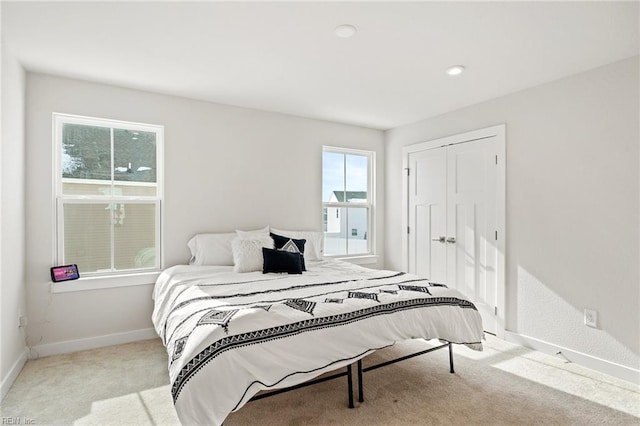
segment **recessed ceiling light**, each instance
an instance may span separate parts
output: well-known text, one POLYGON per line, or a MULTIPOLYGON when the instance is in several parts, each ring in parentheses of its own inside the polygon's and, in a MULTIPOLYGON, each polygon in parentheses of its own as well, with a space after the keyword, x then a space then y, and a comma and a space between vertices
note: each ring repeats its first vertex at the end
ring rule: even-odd
POLYGON ((354 26, 349 24, 343 24, 335 28, 335 32, 336 36, 343 38, 347 38, 351 37, 355 35, 358 29, 354 26))
POLYGON ((465 71, 465 67, 461 65, 456 65, 448 68, 447 67, 446 73, 451 76, 455 76, 459 75, 465 71))

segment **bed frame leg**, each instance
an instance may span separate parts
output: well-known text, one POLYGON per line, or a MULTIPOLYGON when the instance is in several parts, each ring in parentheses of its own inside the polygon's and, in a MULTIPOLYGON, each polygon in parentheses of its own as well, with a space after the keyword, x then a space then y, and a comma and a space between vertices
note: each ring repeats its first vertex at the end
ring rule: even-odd
POLYGON ((347 369, 348 391, 348 407, 350 408, 354 408, 353 393, 353 385, 352 380, 353 382, 352 371, 352 366, 348 364, 347 369))
POLYGON ((450 369, 450 373, 453 374, 455 373, 454 368, 453 357, 453 353, 452 344, 450 343, 448 344, 449 348, 449 353, 450 369))
POLYGON ((363 389, 363 375, 362 364, 362 360, 358 360, 357 362, 358 372, 358 400, 360 403, 364 402, 363 389))

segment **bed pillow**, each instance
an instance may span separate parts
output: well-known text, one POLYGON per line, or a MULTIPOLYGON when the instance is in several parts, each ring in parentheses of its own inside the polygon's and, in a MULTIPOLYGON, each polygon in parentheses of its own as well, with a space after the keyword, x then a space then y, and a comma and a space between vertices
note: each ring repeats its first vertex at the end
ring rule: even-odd
POLYGON ((233 266, 234 262, 231 244, 233 240, 238 236, 235 232, 233 233, 225 233, 197 234, 189 240, 187 244, 191 254, 191 259, 188 264, 197 265, 226 266, 233 266))
POLYGON ((257 234, 253 236, 237 237, 232 241, 232 248, 234 264, 234 272, 250 272, 262 270, 264 261, 262 252, 262 248, 267 248, 274 249, 274 244, 273 239, 268 235, 257 234))
POLYGON ((257 235, 269 235, 270 230, 269 225, 265 227, 260 229, 246 231, 242 230, 236 230, 236 232, 237 236, 244 237, 251 237, 257 235))
POLYGON ((277 273, 300 274, 303 272, 302 263, 303 256, 296 252, 289 252, 276 249, 262 248, 264 261, 263 266, 263 273, 277 273))
POLYGON ((304 258, 305 245, 306 241, 305 239, 295 239, 271 233, 270 235, 273 239, 275 248, 279 250, 296 253, 301 257, 302 271, 306 271, 306 268, 304 258))
POLYGON ((315 231, 293 231, 271 228, 271 232, 275 234, 295 239, 305 239, 306 241, 304 256, 306 261, 315 260, 323 260, 323 245, 324 237, 323 232, 315 231))

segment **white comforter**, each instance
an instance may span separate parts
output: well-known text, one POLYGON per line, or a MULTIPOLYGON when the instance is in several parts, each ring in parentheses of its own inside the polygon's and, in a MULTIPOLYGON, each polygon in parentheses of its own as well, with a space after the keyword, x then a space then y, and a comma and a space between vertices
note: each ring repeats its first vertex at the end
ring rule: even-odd
POLYGON ((179 419, 184 424, 222 424, 229 413, 238 409, 260 390, 287 387, 309 380, 325 372, 345 366, 380 348, 411 338, 440 339, 482 350, 481 340, 483 335, 481 318, 474 305, 456 291, 415 276, 398 272, 368 269, 344 262, 325 260, 306 264, 308 271, 301 275, 263 274, 259 272, 237 274, 224 267, 176 266, 168 269, 159 276, 154 291, 153 322, 167 349, 172 394, 179 419))

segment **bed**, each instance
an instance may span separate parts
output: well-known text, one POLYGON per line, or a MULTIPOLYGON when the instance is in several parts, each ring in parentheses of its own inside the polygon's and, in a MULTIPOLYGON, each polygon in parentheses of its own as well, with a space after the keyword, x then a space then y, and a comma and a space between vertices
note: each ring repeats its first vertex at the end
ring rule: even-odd
POLYGON ((290 387, 310 380, 324 373, 348 366, 379 349, 391 346, 394 342, 415 338, 434 339, 467 346, 475 350, 482 350, 482 321, 474 305, 455 290, 417 276, 395 271, 369 269, 341 261, 307 257, 304 274, 292 274, 253 272, 234 272, 234 266, 180 265, 169 268, 160 274, 153 292, 154 302, 153 323, 167 350, 172 395, 178 417, 183 424, 221 424, 230 413, 239 409, 260 391, 290 387))

